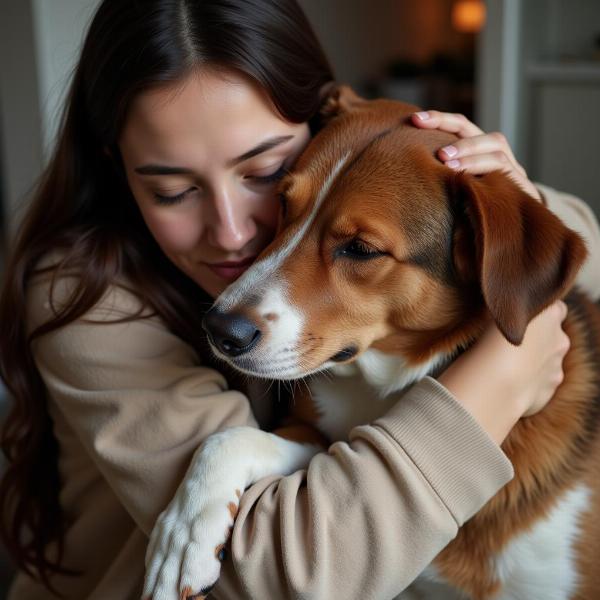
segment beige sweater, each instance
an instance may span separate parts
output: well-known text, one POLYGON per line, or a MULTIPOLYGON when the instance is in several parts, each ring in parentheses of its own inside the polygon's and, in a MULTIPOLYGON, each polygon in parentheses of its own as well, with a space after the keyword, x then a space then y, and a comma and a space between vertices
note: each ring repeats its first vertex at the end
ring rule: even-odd
MULTIPOLYGON (((456 534, 458 528, 511 478, 512 468, 501 451, 441 385, 428 377, 408 391, 400 402, 377 422, 353 429, 350 443, 336 443, 312 460, 309 469, 281 479, 271 478, 260 481, 244 494, 234 529, 231 552, 212 598, 251 598, 260 600, 357 598, 385 600, 400 592, 456 534)), ((77 321, 36 341, 34 356, 50 394, 49 408, 60 447, 61 503, 72 522, 66 537, 65 565, 85 572, 80 578, 56 577, 53 582, 67 600, 136 600, 140 598, 147 538, 159 512, 166 506, 182 478, 193 452, 210 433, 235 425, 256 425, 250 402, 259 400, 228 389, 221 374, 200 364, 191 348, 167 330, 158 318, 119 324, 98 325, 77 321)), ((543 187, 550 208, 587 238, 591 256, 578 282, 596 297, 600 297, 600 231, 589 209, 578 200, 543 187)), ((109 320, 136 311, 138 299, 114 286, 89 316, 109 320)), ((31 328, 49 318, 48 281, 43 278, 31 287, 28 308, 31 328)), ((9 600, 39 600, 53 597, 37 583, 19 573, 12 588, 9 600)), ((56 295, 59 300, 68 293, 69 280, 62 280, 56 295)))

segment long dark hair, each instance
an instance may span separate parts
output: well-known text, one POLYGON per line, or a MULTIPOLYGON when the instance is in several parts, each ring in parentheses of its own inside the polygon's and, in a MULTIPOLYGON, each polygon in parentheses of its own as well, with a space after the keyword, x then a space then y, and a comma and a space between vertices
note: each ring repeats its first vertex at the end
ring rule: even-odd
POLYGON ((142 91, 179 80, 203 65, 238 71, 263 87, 281 116, 295 123, 311 121, 318 112, 320 101, 319 89, 334 78, 329 63, 303 12, 294 0, 104 0, 93 17, 72 82, 53 155, 38 183, 32 202, 21 224, 7 267, 0 302, 0 375, 14 400, 1 434, 1 444, 9 465, 0 484, 0 535, 18 566, 50 588, 49 578, 52 573, 74 573, 60 564, 65 529, 68 525, 57 498, 60 482, 57 464, 58 449, 47 410, 47 392, 32 356, 31 340, 78 319, 90 310, 116 278, 125 279, 140 298, 181 338, 201 349, 198 304, 211 300, 165 258, 145 226, 125 180, 116 144, 132 99, 142 91), (78 273, 78 285, 69 303, 29 335, 26 329, 26 291, 40 261, 56 248, 61 259, 49 267, 55 280, 66 271, 78 273), (50 543, 58 544, 58 557, 49 557, 47 551, 50 543))

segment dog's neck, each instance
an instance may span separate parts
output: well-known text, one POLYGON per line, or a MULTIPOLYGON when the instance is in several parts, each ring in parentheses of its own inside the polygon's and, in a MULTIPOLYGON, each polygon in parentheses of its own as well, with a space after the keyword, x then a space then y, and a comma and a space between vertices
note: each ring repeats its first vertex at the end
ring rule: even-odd
MULTIPOLYGON (((441 335, 432 335, 427 345, 420 340, 420 355, 425 356, 425 348, 429 348, 431 352, 428 357, 417 361, 409 359, 397 351, 386 351, 372 346, 350 363, 335 365, 329 369, 333 374, 341 376, 360 376, 377 394, 379 398, 384 398, 393 393, 398 392, 427 376, 436 377, 454 360, 466 350, 473 345, 483 332, 489 320, 489 315, 485 306, 472 306, 469 317, 460 320, 460 326, 451 327, 441 335)), ((387 343, 388 347, 398 347, 396 343, 387 343)))
POLYGON ((384 398, 407 387, 428 375, 435 375, 451 362, 455 355, 441 352, 434 355, 425 362, 415 365, 409 365, 401 355, 387 354, 375 349, 371 348, 359 356, 355 362, 332 366, 330 371, 338 376, 351 376, 360 375, 370 386, 376 390, 380 398, 384 398))

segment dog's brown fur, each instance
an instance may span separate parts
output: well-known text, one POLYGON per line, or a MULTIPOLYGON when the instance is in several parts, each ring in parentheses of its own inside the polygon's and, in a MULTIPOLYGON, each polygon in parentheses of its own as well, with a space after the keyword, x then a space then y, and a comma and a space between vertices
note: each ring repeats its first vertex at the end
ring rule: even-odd
MULTIPOLYGON (((300 160, 296 171, 283 184, 289 211, 274 249, 309 213, 318 188, 343 148, 355 148, 354 169, 333 190, 295 256, 281 267, 295 301, 310 318, 302 344, 307 370, 344 345, 349 329, 362 341, 361 350, 371 346, 389 354, 401 354, 415 365, 437 352, 466 347, 478 337, 490 315, 510 342, 520 344, 528 321, 557 298, 565 297, 586 254, 582 241, 543 206, 529 197, 500 172, 477 178, 450 171, 434 159, 434 151, 455 138, 438 132, 417 130, 406 122, 415 108, 390 101, 365 102, 346 89, 334 95, 323 112, 331 122, 300 160), (346 273, 339 273, 329 257, 337 240, 348 239, 360 232, 363 239, 376 229, 372 244, 394 257, 375 272, 373 264, 346 266, 346 273), (314 290, 327 290, 328 302, 315 297, 314 290), (423 226, 431 228, 429 237, 422 235, 423 226), (368 338, 364 325, 377 334, 368 338)), ((578 291, 568 295, 569 315, 564 326, 572 344, 564 362, 565 379, 545 410, 517 423, 502 447, 515 467, 515 478, 460 530, 458 536, 437 558, 434 564, 449 583, 477 599, 491 598, 500 586, 491 569, 491 559, 515 536, 545 516, 563 494, 582 481, 592 490, 592 511, 581 518, 581 536, 576 542, 578 570, 581 580, 575 599, 600 599, 600 570, 595 566, 600 552, 600 420, 600 314, 597 306, 578 291)), ((299 401, 303 422, 318 422, 318 414, 299 401)))
MULTIPOLYGON (((398 365, 434 369, 433 357, 448 359, 475 342, 491 318, 509 341, 520 344, 529 320, 557 299, 565 297, 570 310, 564 326, 572 345, 564 361, 564 380, 544 410, 517 423, 502 446, 515 468, 515 477, 466 524, 433 563, 445 581, 475 599, 492 599, 502 586, 494 569, 494 560, 511 541, 545 519, 567 492, 584 484, 589 492, 589 511, 579 514, 579 534, 574 544, 578 587, 571 600, 597 600, 600 596, 600 576, 595 564, 600 553, 600 419, 600 313, 598 307, 579 291, 570 291, 586 253, 582 239, 539 202, 528 196, 510 179, 498 171, 478 177, 452 171, 436 160, 436 150, 456 139, 452 135, 413 127, 409 118, 416 107, 385 100, 365 102, 345 87, 333 92, 322 113, 328 124, 319 132, 280 187, 287 205, 278 236, 260 257, 263 265, 275 265, 274 282, 285 282, 286 302, 303 316, 293 351, 294 369, 289 376, 301 376, 341 360, 352 360, 371 348, 396 357, 398 365)), ((239 359, 248 373, 264 373, 260 345, 269 346, 269 324, 279 317, 273 313, 260 314, 260 289, 252 289, 244 301, 236 300, 235 311, 244 315, 261 333, 260 342, 239 359)), ((321 416, 307 394, 296 398, 295 413, 299 422, 318 427, 321 416)), ((276 432, 294 439, 307 440, 305 426, 276 432)))

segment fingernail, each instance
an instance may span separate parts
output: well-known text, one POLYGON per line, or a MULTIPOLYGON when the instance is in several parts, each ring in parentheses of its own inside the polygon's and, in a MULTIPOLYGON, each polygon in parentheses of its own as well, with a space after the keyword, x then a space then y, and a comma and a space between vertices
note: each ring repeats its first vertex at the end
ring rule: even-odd
POLYGON ((419 112, 415 113, 418 119, 424 121, 430 119, 430 116, 428 112, 426 111, 421 111, 423 112, 419 112))
POLYGON ((460 165, 460 161, 458 160, 451 160, 444 163, 450 168, 455 169, 459 167, 460 165))
POLYGON ((443 148, 442 149, 443 152, 450 158, 456 155, 458 151, 456 147, 452 145, 450 145, 443 148))

